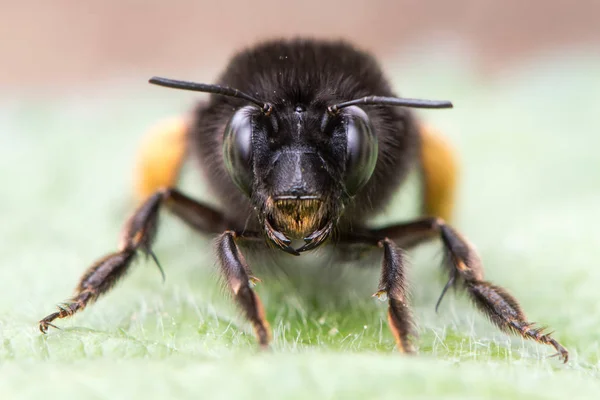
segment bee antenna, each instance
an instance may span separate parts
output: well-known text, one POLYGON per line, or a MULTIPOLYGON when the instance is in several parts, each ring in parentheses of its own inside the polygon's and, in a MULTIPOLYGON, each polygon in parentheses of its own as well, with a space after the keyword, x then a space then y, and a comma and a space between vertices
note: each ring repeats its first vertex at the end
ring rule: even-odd
POLYGON ((169 79, 170 78, 155 77, 149 78, 149 83, 165 87, 186 90, 210 93, 244 99, 260 107, 264 114, 269 115, 272 110, 272 105, 268 103, 262 102, 255 98, 237 89, 211 84, 207 84, 169 79))
POLYGON ((427 100, 421 99, 398 98, 392 97, 372 96, 368 96, 362 98, 348 101, 333 105, 328 107, 328 112, 333 115, 337 114, 339 109, 355 105, 380 105, 401 106, 413 108, 440 109, 445 108, 452 108, 453 106, 450 101, 427 100))

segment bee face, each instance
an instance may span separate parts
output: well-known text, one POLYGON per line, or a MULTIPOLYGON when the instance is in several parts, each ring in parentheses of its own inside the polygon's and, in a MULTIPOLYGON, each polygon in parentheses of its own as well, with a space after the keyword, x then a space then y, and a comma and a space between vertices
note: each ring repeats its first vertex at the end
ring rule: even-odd
POLYGON ((274 107, 272 113, 266 116, 253 107, 243 107, 234 113, 225 130, 223 145, 223 154, 227 170, 234 182, 252 201, 261 218, 269 220, 270 225, 290 238, 303 238, 318 230, 331 221, 336 221, 346 202, 367 183, 373 172, 377 158, 377 140, 373 133, 366 113, 356 105, 334 115, 330 114, 325 107, 296 105, 292 110, 274 107))

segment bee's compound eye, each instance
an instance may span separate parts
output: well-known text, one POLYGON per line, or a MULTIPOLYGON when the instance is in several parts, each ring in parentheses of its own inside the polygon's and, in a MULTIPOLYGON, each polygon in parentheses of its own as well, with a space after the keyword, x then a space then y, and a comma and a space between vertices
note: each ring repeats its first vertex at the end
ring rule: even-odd
POLYGON ((229 174, 237 186, 247 195, 251 195, 252 169, 252 162, 253 152, 252 137, 253 123, 250 111, 252 107, 244 107, 236 112, 225 127, 223 150, 225 165, 229 174))
POLYGON ((378 147, 377 139, 371 129, 370 123, 367 114, 360 108, 356 106, 350 106, 344 112, 346 121, 347 151, 345 182, 346 189, 349 194, 354 195, 368 182, 374 170, 377 161, 378 147))

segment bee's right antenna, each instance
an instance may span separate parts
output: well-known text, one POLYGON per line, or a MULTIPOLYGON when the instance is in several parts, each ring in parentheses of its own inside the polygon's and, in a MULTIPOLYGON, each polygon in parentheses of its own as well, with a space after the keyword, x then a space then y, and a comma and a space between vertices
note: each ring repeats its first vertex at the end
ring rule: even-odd
POLYGON ((230 88, 217 85, 197 83, 193 82, 176 80, 159 77, 152 77, 149 81, 149 83, 161 86, 178 89, 210 93, 244 99, 260 107, 265 115, 269 115, 273 108, 271 104, 259 101, 259 100, 237 89, 230 88))

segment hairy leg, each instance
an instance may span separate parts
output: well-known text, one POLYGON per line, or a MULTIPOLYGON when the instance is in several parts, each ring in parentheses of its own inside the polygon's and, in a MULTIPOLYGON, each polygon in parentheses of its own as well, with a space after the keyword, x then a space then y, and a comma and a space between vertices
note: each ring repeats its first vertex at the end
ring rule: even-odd
POLYGON ((369 230, 351 235, 342 239, 348 243, 368 243, 375 244, 382 237, 391 239, 399 245, 412 246, 436 237, 441 238, 447 255, 447 261, 446 266, 449 273, 449 280, 442 293, 436 307, 440 304, 442 298, 448 288, 455 285, 460 285, 465 289, 476 306, 497 326, 503 331, 519 334, 525 338, 532 339, 540 343, 551 345, 557 350, 559 356, 564 362, 568 362, 568 351, 552 337, 550 333, 545 333, 545 328, 536 328, 533 323, 528 321, 517 300, 504 289, 484 280, 484 273, 481 261, 477 253, 471 244, 457 232, 440 218, 426 218, 417 221, 369 230))
POLYGON ((236 239, 240 236, 234 231, 226 231, 217 238, 217 254, 219 259, 223 274, 232 293, 236 301, 247 319, 252 323, 259 345, 264 348, 268 346, 271 337, 269 325, 265 317, 263 307, 259 298, 251 288, 252 283, 257 280, 252 274, 245 260, 236 243, 236 239))
POLYGON ((384 238, 378 242, 378 246, 383 248, 384 252, 382 264, 380 283, 377 292, 373 295, 381 299, 388 297, 388 322, 391 330, 395 338, 398 348, 401 352, 410 353, 414 353, 411 338, 415 334, 410 309, 407 303, 407 295, 404 257, 400 249, 389 238, 384 238))
POLYGON ((155 193, 142 203, 124 225, 118 250, 98 260, 85 272, 78 285, 72 298, 57 311, 43 318, 39 323, 40 330, 45 334, 49 326, 56 327, 52 324, 55 319, 66 318, 81 310, 112 288, 119 279, 123 277, 140 251, 156 260, 151 248, 157 232, 158 215, 162 206, 166 206, 172 212, 193 228, 205 234, 216 234, 225 231, 218 239, 217 251, 227 283, 246 316, 254 325, 260 344, 265 347, 269 338, 268 325, 264 319, 261 302, 250 288, 249 280, 256 279, 251 274, 234 240, 238 237, 246 237, 256 241, 257 235, 249 233, 243 235, 227 229, 228 223, 220 212, 193 200, 175 189, 163 189, 155 193))
POLYGON ((369 255, 368 260, 373 262, 374 251, 378 248, 383 250, 380 279, 377 292, 373 296, 382 301, 388 300, 388 319, 389 327, 395 339, 398 349, 404 353, 414 353, 412 340, 416 334, 414 327, 412 315, 408 302, 408 285, 406 277, 406 269, 407 265, 404 253, 396 243, 388 237, 376 235, 366 231, 361 234, 344 235, 336 237, 335 247, 336 251, 335 262, 342 262, 355 261, 369 255))

